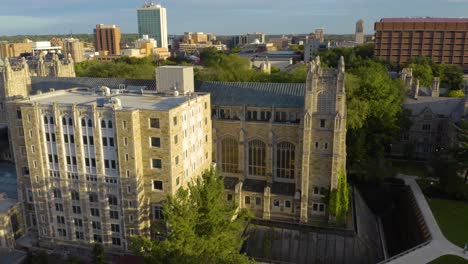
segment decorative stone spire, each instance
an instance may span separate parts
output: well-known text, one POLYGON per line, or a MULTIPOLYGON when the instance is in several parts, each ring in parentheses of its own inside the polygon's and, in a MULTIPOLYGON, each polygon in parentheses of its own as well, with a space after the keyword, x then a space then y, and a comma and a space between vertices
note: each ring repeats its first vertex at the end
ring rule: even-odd
POLYGON ((432 84, 431 91, 431 96, 434 97, 439 97, 440 92, 439 89, 440 84, 439 77, 435 77, 432 84))
POLYGON ((345 65, 344 58, 345 57, 341 56, 338 64, 338 70, 339 72, 344 73, 345 71, 345 65))
POLYGON ((419 91, 419 81, 420 80, 416 79, 413 85, 413 89, 414 93, 413 97, 416 101, 418 99, 419 91))

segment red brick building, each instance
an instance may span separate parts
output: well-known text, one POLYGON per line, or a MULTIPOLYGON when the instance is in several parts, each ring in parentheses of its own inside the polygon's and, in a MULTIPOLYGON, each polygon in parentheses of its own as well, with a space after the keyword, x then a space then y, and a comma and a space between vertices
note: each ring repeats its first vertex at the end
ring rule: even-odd
POLYGON ((436 63, 461 65, 466 73, 468 70, 468 18, 384 18, 375 23, 375 46, 374 51, 376 56, 388 61, 400 64, 404 64, 410 57, 429 57, 436 63))

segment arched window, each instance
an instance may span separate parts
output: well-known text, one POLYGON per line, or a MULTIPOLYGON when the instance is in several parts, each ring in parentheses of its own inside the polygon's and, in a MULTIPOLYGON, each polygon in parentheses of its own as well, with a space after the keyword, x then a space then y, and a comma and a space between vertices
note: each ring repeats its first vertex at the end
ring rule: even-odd
POLYGON ((78 201, 80 200, 80 196, 78 192, 76 191, 71 191, 71 199, 74 201, 78 201))
POLYGON ((320 112, 325 113, 329 113, 333 112, 334 106, 333 94, 329 92, 321 92, 318 94, 317 101, 317 111, 320 112))
POLYGON ((69 126, 73 126, 73 122, 72 118, 68 118, 68 124, 69 126))
POLYGON ((86 119, 84 118, 82 118, 81 122, 81 126, 84 127, 86 127, 86 119))
POLYGON ((93 127, 92 120, 90 119, 88 119, 88 127, 93 127))
POLYGON ((287 142, 282 142, 277 145, 276 154, 276 176, 279 178, 294 179, 295 175, 295 145, 291 143, 287 142))
POLYGON ((65 117, 63 117, 62 120, 62 125, 65 126, 67 125, 67 121, 65 117))
POLYGON ((58 189, 54 189, 53 192, 54 198, 62 198, 62 195, 60 190, 58 189))
POLYGON ((227 172, 236 173, 238 168, 239 155, 238 148, 238 141, 233 138, 226 138, 222 140, 221 145, 221 164, 222 170, 223 172, 227 172))
POLYGON ((254 140, 249 142, 248 155, 248 163, 249 175, 260 176, 265 176, 266 174, 266 144, 263 142, 259 140, 254 140))
POLYGON ((109 195, 108 197, 108 201, 109 205, 113 205, 116 206, 118 205, 118 201, 116 196, 112 195, 109 195))
POLYGON ((50 124, 54 124, 54 118, 52 117, 50 117, 50 124))
POLYGON ((101 128, 106 128, 106 122, 103 118, 101 121, 101 128))
POLYGON ((111 120, 109 120, 108 123, 108 128, 113 128, 113 125, 111 120))

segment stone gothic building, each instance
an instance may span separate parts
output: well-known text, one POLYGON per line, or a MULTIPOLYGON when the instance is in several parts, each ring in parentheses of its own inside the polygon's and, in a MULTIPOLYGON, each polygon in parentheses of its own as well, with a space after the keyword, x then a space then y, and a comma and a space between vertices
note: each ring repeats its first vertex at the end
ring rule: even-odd
POLYGON ((306 84, 266 83, 224 83, 210 82, 200 83, 197 91, 211 93, 212 99, 213 136, 214 153, 213 158, 225 179, 225 184, 227 191, 227 199, 236 199, 241 207, 251 209, 258 218, 306 223, 312 220, 328 220, 327 208, 323 200, 326 189, 336 188, 338 167, 346 165, 346 99, 344 83, 345 67, 341 58, 338 69, 323 69, 317 57, 309 64, 306 84))

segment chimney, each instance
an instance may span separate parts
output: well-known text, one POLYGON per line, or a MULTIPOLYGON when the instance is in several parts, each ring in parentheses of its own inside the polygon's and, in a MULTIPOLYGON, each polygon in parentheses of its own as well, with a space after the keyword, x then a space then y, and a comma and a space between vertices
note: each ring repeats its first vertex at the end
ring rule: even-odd
POLYGON ((431 96, 434 97, 439 97, 439 92, 440 94, 439 88, 440 84, 439 79, 438 77, 435 77, 432 84, 431 92, 431 96))
POLYGON ((419 89, 419 81, 420 80, 416 79, 413 85, 414 96, 413 94, 413 96, 416 101, 418 99, 419 89))

